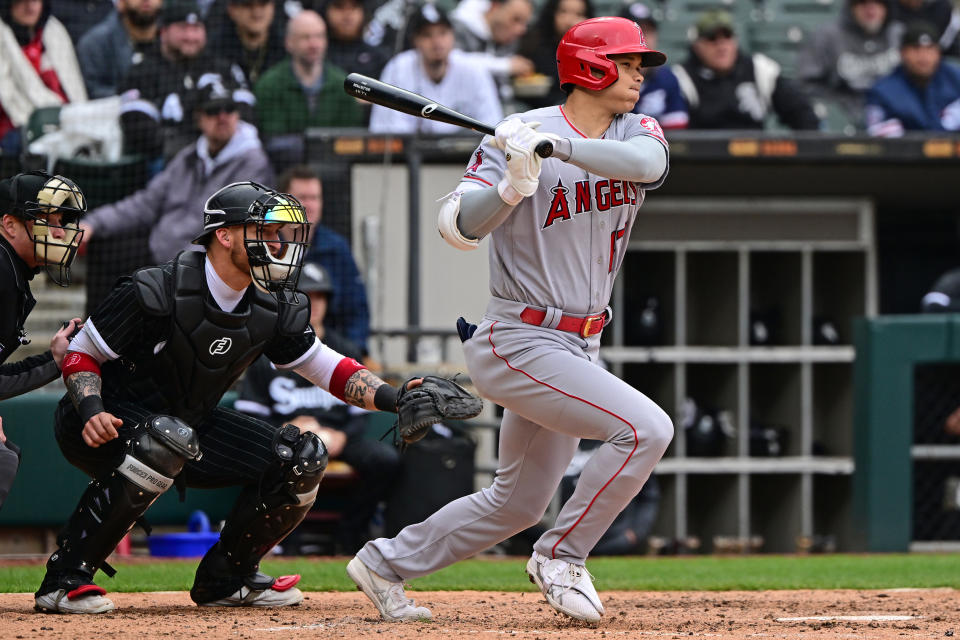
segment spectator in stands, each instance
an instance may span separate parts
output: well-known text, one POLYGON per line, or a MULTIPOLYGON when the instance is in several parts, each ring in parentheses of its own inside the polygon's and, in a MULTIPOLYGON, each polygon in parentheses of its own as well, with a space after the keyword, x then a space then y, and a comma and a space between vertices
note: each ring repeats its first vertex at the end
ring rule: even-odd
POLYGON ((892 7, 892 18, 903 30, 908 25, 917 22, 926 22, 933 25, 941 49, 945 55, 960 56, 960 6, 956 6, 951 0, 897 0, 892 7))
POLYGON ((844 10, 837 20, 814 31, 797 58, 797 76, 806 86, 807 93, 814 99, 834 105, 854 125, 862 127, 862 114, 865 94, 879 78, 891 72, 899 61, 898 36, 890 21, 888 0, 847 0, 844 10))
POLYGON ((369 334, 369 314, 366 290, 346 239, 322 223, 323 209, 323 192, 321 180, 317 173, 307 166, 299 165, 290 168, 278 177, 278 190, 292 195, 302 202, 308 220, 311 224, 311 242, 305 261, 322 266, 330 276, 333 288, 330 306, 326 315, 326 326, 348 339, 365 355, 367 338, 369 334))
POLYGON ((114 0, 50 0, 51 12, 66 28, 74 44, 78 44, 81 38, 88 30, 108 17, 114 9, 114 0))
POLYGON ((929 23, 919 22, 910 24, 904 33, 901 48, 901 64, 889 75, 879 80, 866 97, 866 122, 869 135, 885 137, 900 137, 906 131, 960 131, 960 67, 943 60, 937 37, 937 28, 929 23))
POLYGON ((270 69, 255 86, 261 132, 265 136, 277 134, 302 133, 307 127, 340 127, 363 126, 363 115, 360 105, 343 90, 346 73, 325 60, 327 44, 326 27, 322 18, 313 10, 304 10, 288 22, 286 44, 289 56, 270 69))
MULTIPOLYGON (((498 122, 504 117, 495 82, 487 71, 477 67, 459 51, 454 49, 454 35, 451 23, 445 12, 432 4, 425 4, 411 17, 410 28, 414 49, 402 52, 389 61, 381 77, 384 82, 408 89, 476 119, 491 122, 498 122)), ((420 118, 374 104, 371 114, 370 127, 371 132, 447 134, 454 135, 462 132, 461 128, 446 123, 420 118)))
MULTIPOLYGON (((670 66, 663 65, 656 67, 646 67, 642 69, 644 80, 640 88, 640 96, 633 113, 641 113, 656 118, 663 129, 685 129, 689 122, 688 108, 677 78, 670 66)), ((641 26, 646 41, 649 47, 657 50, 658 32, 658 24, 646 3, 634 2, 623 9, 621 17, 634 20, 641 26)))
POLYGON ((134 61, 142 60, 147 54, 155 52, 158 46, 158 21, 162 0, 117 0, 116 11, 91 29, 82 37, 77 46, 77 53, 88 94, 92 99, 117 95, 120 85, 134 61))
MULTIPOLYGON (((398 451, 391 445, 365 436, 367 412, 348 405, 290 370, 276 370, 265 356, 261 356, 247 371, 235 405, 236 409, 263 419, 278 427, 287 423, 295 424, 302 430, 315 432, 326 445, 330 457, 347 463, 359 474, 360 480, 346 502, 336 533, 336 554, 353 554, 370 539, 369 524, 378 502, 386 496, 399 469, 400 459, 398 451)), ((330 328, 324 318, 331 297, 335 300, 334 284, 325 269, 317 264, 307 263, 303 267, 298 288, 309 296, 311 305, 310 323, 323 343, 341 354, 358 359, 360 354, 351 342, 330 328)), ((283 546, 288 547, 292 541, 288 538, 283 546)), ((296 532, 290 537, 296 539, 296 532)))
POLYGON ((213 192, 231 183, 250 180, 266 184, 272 184, 273 173, 253 125, 241 121, 234 95, 219 83, 209 83, 196 90, 197 96, 191 96, 190 104, 196 105, 193 115, 201 132, 199 139, 178 153, 164 169, 141 190, 117 202, 96 208, 85 217, 80 227, 85 230, 82 247, 95 235, 106 238, 127 231, 148 228, 150 249, 154 264, 170 260, 181 250, 194 248, 192 241, 202 230, 201 218, 196 212, 213 192))
POLYGON ((0 153, 15 155, 21 151, 21 138, 19 128, 26 124, 33 111, 40 107, 58 106, 70 102, 83 102, 88 99, 72 42, 62 23, 50 14, 48 0, 0 0, 0 99, 0 153))
POLYGON ((689 128, 694 129, 762 129, 769 115, 774 112, 781 123, 793 129, 817 129, 820 123, 810 103, 795 83, 783 77, 779 64, 760 53, 751 55, 740 51, 732 16, 723 10, 711 10, 701 14, 695 25, 696 35, 687 60, 681 65, 675 65, 674 69, 689 109, 689 128))
POLYGON ((194 108, 188 101, 203 80, 220 84, 234 91, 234 101, 241 107, 241 117, 252 120, 254 98, 239 67, 213 55, 207 45, 206 28, 201 20, 197 0, 165 0, 161 16, 159 49, 145 55, 143 60, 132 65, 120 89, 122 93, 121 122, 127 152, 145 154, 151 158, 161 157, 168 160, 196 139, 199 132, 193 116, 194 108))
POLYGON ((596 15, 592 0, 547 0, 540 10, 533 27, 521 41, 518 53, 532 62, 534 66, 534 73, 517 78, 517 91, 523 101, 531 108, 540 108, 564 103, 568 95, 560 88, 557 73, 556 51, 562 36, 574 25, 596 15), (537 86, 541 87, 540 91, 535 90, 537 86))
POLYGON ((328 0, 323 4, 320 12, 328 28, 328 48, 326 57, 329 62, 349 73, 356 72, 375 78, 379 76, 390 55, 389 49, 384 46, 375 46, 366 42, 363 37, 368 15, 363 0, 328 0))
POLYGON ((456 39, 456 47, 464 52, 474 53, 473 62, 478 68, 483 68, 493 74, 500 90, 501 100, 505 105, 513 102, 513 89, 509 78, 527 75, 536 71, 533 62, 529 59, 517 54, 521 39, 526 34, 533 10, 532 0, 463 0, 451 13, 456 39))
POLYGON ((226 9, 229 20, 223 22, 218 30, 211 35, 210 44, 212 50, 232 63, 238 64, 251 84, 255 85, 265 71, 277 64, 284 56, 284 26, 281 12, 279 16, 276 10, 276 0, 228 0, 226 9))

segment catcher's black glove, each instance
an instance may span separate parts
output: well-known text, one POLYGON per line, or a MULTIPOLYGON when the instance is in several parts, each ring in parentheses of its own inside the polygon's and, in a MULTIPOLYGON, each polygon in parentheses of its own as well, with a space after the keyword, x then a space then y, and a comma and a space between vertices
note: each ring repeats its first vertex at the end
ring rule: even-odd
POLYGON ((482 411, 482 400, 470 393, 452 380, 434 376, 425 376, 419 386, 408 389, 407 385, 416 377, 406 381, 399 390, 397 402, 398 417, 397 434, 404 443, 408 444, 421 440, 431 426, 446 419, 462 420, 474 417, 482 411))

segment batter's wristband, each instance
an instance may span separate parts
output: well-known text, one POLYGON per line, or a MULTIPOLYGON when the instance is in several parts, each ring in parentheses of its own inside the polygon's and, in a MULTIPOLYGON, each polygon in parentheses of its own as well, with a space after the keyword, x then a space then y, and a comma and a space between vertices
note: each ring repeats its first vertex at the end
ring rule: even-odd
POLYGON ((105 411, 101 396, 96 395, 87 395, 78 403, 78 412, 84 425, 95 415, 105 411))
POLYGON ((385 383, 376 389, 374 400, 374 405, 378 410, 388 412, 397 413, 398 390, 390 385, 385 383))

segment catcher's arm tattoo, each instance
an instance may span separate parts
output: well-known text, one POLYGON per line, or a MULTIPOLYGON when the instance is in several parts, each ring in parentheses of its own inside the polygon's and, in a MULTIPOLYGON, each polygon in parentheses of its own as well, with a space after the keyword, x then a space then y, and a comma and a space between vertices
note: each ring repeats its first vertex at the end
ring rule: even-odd
POLYGON ((85 397, 92 396, 100 396, 101 390, 102 380, 100 376, 93 372, 87 371, 81 371, 69 375, 65 381, 68 392, 75 408, 79 411, 79 404, 85 397))
POLYGON ((349 377, 345 385, 344 392, 344 398, 349 404, 369 410, 377 410, 378 408, 374 402, 374 398, 378 389, 386 383, 367 369, 359 369, 349 377))

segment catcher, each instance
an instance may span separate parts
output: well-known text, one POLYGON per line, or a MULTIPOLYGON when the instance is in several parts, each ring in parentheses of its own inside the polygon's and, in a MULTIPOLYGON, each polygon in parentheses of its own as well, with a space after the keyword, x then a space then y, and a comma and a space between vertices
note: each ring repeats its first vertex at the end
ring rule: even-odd
POLYGON ((262 352, 280 369, 290 369, 352 405, 399 413, 398 432, 408 440, 418 439, 432 422, 479 413, 480 401, 454 385, 418 378, 407 381, 398 391, 353 360, 345 358, 320 342, 309 325, 309 298, 296 290, 309 227, 298 200, 249 181, 223 187, 205 202, 203 232, 195 240, 206 252, 184 251, 168 263, 139 270, 120 281, 76 336, 64 360, 63 373, 68 391, 55 412, 55 437, 68 460, 93 478, 61 532, 35 600, 38 612, 101 613, 115 608, 103 589, 92 582, 96 572, 115 573, 104 560, 155 500, 172 486, 208 489, 242 484, 244 488, 225 523, 220 539, 201 560, 190 595, 198 605, 280 607, 300 604, 299 575, 274 578, 259 572, 260 559, 298 525, 313 503, 327 463, 327 449, 316 435, 288 424, 278 429, 262 421, 218 405, 223 394, 262 352))

